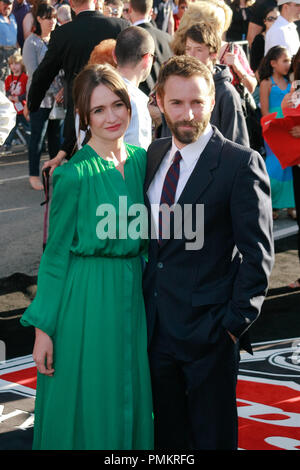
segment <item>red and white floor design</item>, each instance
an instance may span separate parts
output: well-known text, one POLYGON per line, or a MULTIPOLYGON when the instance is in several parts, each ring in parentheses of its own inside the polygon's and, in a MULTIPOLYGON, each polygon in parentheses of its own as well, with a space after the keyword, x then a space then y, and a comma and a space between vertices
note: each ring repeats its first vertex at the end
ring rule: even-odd
MULTIPOLYGON (((237 390, 237 400, 239 420, 239 450, 300 450, 300 337, 277 341, 254 344, 254 356, 242 352, 237 390)), ((25 356, 0 363, 0 449, 5 449, 1 444, 1 435, 6 434, 6 443, 8 434, 12 431, 26 432, 32 428, 34 423, 34 404, 36 384, 36 368, 31 356, 25 356)))

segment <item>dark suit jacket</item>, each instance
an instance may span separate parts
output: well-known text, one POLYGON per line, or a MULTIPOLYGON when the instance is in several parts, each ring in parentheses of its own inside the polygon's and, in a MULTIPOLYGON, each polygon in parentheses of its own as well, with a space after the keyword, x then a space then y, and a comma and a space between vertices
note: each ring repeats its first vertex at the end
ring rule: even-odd
MULTIPOLYGON (((204 243, 202 248, 195 250, 186 250, 186 238, 165 240, 160 248, 155 238, 150 241, 149 260, 144 275, 144 293, 148 326, 149 342, 151 341, 157 316, 171 343, 170 347, 181 360, 191 360, 199 357, 203 352, 215 347, 217 343, 227 330, 240 339, 240 346, 251 352, 247 330, 258 317, 268 286, 268 280, 273 264, 274 257, 272 227, 272 210, 269 179, 263 159, 258 153, 227 140, 214 127, 214 133, 200 157, 178 201, 183 211, 186 204, 193 204, 191 216, 194 229, 196 225, 196 204, 204 204, 204 222, 199 227, 199 231, 203 229, 204 243), (235 245, 239 251, 234 256, 235 245)), ((149 205, 147 190, 164 156, 171 145, 171 137, 152 142, 148 150, 148 164, 145 185, 145 202, 149 205)))
POLYGON ((105 39, 116 38, 120 31, 130 26, 129 22, 123 19, 111 18, 106 17, 97 11, 84 11, 77 15, 73 21, 57 28, 52 33, 47 52, 43 60, 34 73, 28 97, 28 107, 30 111, 37 111, 45 94, 53 80, 60 70, 64 69, 67 92, 67 112, 64 129, 64 135, 65 141, 62 148, 70 155, 73 149, 75 142, 74 115, 72 92, 73 81, 76 76, 89 60, 90 54, 94 47, 100 42, 105 39))
POLYGON ((152 67, 151 72, 146 81, 142 82, 139 87, 142 91, 148 95, 152 91, 154 86, 156 83, 161 65, 171 57, 172 53, 169 44, 171 40, 171 36, 169 34, 162 31, 156 27, 151 24, 150 22, 146 22, 138 25, 146 30, 150 33, 154 40, 155 46, 155 51, 156 59, 152 67))

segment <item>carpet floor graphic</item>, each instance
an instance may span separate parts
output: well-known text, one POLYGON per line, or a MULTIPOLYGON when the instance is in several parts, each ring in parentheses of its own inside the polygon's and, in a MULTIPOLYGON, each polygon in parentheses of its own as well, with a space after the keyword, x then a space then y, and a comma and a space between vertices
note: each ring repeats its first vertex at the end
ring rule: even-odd
MULTIPOLYGON (((239 422, 239 450, 300 450, 300 337, 281 340, 257 343, 253 344, 254 356, 242 351, 237 388, 237 399, 239 422)), ((34 420, 34 405, 36 389, 36 368, 31 355, 27 355, 0 363, 0 450, 31 450, 34 420)))

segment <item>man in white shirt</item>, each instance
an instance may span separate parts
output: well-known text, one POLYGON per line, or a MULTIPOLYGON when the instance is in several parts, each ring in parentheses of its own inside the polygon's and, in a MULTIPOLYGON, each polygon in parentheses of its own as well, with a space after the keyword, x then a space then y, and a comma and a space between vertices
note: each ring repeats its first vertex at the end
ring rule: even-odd
POLYGON ((237 448, 237 414, 235 394, 240 347, 252 352, 247 330, 259 315, 267 288, 269 275, 273 264, 272 213, 269 178, 262 158, 256 151, 226 140, 217 129, 209 124, 214 101, 214 85, 212 75, 206 66, 193 57, 174 56, 162 67, 157 84, 157 101, 172 133, 172 137, 156 140, 149 146, 145 187, 145 201, 155 226, 149 241, 148 261, 144 274, 143 285, 148 329, 149 357, 154 407, 155 449, 230 450, 237 448))
POLYGON ((150 73, 153 62, 155 45, 152 36, 145 30, 137 26, 132 26, 119 33, 117 38, 114 55, 118 71, 122 77, 127 87, 130 98, 132 111, 130 123, 124 137, 125 142, 131 144, 147 149, 152 140, 152 120, 148 108, 148 96, 139 89, 140 83, 144 81, 150 73))
POLYGON ((285 0, 278 0, 278 4, 280 15, 266 33, 265 42, 265 55, 274 46, 280 45, 286 48, 292 57, 297 53, 300 46, 300 41, 296 26, 293 22, 300 19, 300 0, 296 0, 292 2, 285 0))

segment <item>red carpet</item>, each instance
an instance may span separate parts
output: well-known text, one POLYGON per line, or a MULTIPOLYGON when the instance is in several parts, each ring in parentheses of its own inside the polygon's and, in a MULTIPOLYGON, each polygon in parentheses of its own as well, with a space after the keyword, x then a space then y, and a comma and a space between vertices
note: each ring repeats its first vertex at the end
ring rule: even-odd
MULTIPOLYGON (((239 420, 239 450, 300 450, 300 347, 300 341, 293 339, 269 343, 261 343, 257 345, 254 356, 242 354, 237 391, 237 400, 239 420)), ((0 397, 6 397, 7 403, 3 402, 0 406, 0 422, 5 422, 6 428, 27 430, 23 423, 16 425, 12 404, 19 413, 23 409, 20 404, 20 395, 26 398, 23 402, 30 401, 32 412, 36 385, 36 370, 31 356, 24 356, 0 364, 0 397)), ((27 411, 23 421, 28 422, 28 415, 31 413, 27 411)), ((0 432, 0 449, 1 447, 1 430, 0 432)))
POLYGON ((36 389, 36 367, 32 367, 25 369, 16 371, 11 373, 3 374, 2 376, 0 373, 0 378, 9 382, 17 383, 24 386, 34 389, 36 389))

